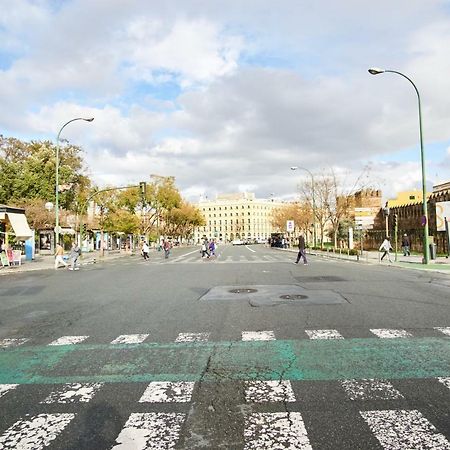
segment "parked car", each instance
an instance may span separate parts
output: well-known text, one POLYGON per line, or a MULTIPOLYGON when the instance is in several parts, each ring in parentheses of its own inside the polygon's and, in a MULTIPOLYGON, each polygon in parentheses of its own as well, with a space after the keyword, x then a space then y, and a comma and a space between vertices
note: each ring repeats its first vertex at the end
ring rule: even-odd
POLYGON ((244 245, 244 242, 243 241, 239 239, 236 239, 232 241, 232 245, 244 245))

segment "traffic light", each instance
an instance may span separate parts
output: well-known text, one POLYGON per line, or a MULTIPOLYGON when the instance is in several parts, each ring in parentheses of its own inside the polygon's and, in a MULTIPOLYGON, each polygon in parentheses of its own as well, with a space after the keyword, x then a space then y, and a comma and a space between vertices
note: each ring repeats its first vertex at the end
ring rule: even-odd
POLYGON ((143 199, 144 198, 145 200, 146 196, 146 182, 140 182, 139 185, 140 193, 143 199))
POLYGON ((398 226, 398 215, 396 214, 394 214, 394 227, 397 228, 398 226))
POLYGON ((85 234, 86 234, 87 229, 87 225, 85 224, 83 224, 82 229, 82 233, 85 234))

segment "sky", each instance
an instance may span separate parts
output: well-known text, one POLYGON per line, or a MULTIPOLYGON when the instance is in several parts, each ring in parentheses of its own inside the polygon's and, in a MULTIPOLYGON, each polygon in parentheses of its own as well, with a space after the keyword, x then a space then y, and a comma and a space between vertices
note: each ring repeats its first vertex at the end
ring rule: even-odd
POLYGON ((151 174, 175 177, 177 186, 188 201, 196 202, 202 196, 212 198, 221 192, 255 191, 257 198, 294 199, 299 185, 309 179, 307 171, 290 171, 291 165, 306 168, 318 178, 333 170, 345 191, 361 178, 365 186, 383 190, 384 199, 395 197, 396 192, 421 188, 420 146, 417 96, 411 83, 393 72, 373 76, 368 73, 370 66, 399 71, 413 80, 421 95, 427 187, 450 180, 450 7, 447 0, 277 0, 163 0, 0 0, 0 135, 28 140, 55 140, 61 125, 76 117, 95 117, 93 122, 76 121, 65 128, 60 136, 83 148, 86 173, 101 187, 134 184, 148 180, 151 174))

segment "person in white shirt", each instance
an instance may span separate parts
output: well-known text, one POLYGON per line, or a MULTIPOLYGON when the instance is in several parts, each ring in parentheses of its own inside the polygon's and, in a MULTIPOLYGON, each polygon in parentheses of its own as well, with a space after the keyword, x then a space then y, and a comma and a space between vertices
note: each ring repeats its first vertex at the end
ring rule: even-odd
POLYGON ((388 260, 392 263, 391 257, 390 256, 390 252, 392 249, 392 248, 389 237, 387 236, 384 240, 379 249, 380 253, 382 251, 384 252, 381 258, 381 262, 383 260, 385 256, 388 256, 388 260))
POLYGON ((142 246, 142 253, 144 260, 150 259, 149 258, 149 250, 150 250, 148 245, 147 242, 144 241, 143 245, 142 246))

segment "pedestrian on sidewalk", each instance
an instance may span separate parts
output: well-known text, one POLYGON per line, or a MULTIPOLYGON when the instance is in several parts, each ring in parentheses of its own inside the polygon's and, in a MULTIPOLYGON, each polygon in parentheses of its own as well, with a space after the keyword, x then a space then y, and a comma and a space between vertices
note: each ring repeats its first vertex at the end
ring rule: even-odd
POLYGON ((142 255, 145 261, 149 259, 149 251, 150 249, 146 241, 144 241, 142 247, 142 255))
POLYGON ((70 265, 63 260, 64 250, 62 246, 58 243, 56 244, 55 257, 55 264, 54 268, 57 269, 58 269, 60 264, 62 264, 65 266, 63 267, 68 267, 70 265))
POLYGON ((388 256, 388 259, 391 264, 392 262, 390 255, 390 252, 392 249, 389 236, 387 236, 384 240, 379 249, 380 253, 382 251, 384 252, 382 256, 381 257, 381 261, 383 260, 385 256, 388 256))
POLYGON ((307 263, 305 248, 306 248, 305 240, 303 235, 300 235, 299 240, 298 247, 299 249, 296 261, 295 260, 295 264, 298 264, 301 258, 304 262, 304 265, 308 265, 308 261, 307 263))
POLYGON ((410 241, 408 236, 406 233, 403 235, 402 242, 402 248, 404 256, 410 256, 410 241))
POLYGON ((81 250, 77 243, 75 241, 72 245, 71 251, 69 255, 70 261, 71 261, 71 265, 68 270, 79 270, 78 263, 78 259, 81 254, 81 250))

